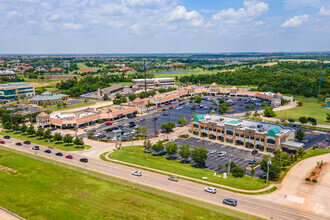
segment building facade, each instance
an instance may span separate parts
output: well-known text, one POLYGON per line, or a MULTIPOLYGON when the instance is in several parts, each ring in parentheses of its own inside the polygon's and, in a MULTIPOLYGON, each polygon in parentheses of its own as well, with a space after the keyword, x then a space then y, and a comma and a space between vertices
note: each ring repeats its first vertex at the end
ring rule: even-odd
POLYGON ((16 77, 15 72, 11 70, 0 70, 0 78, 1 76, 8 77, 10 79, 15 79, 16 77))
POLYGON ((45 105, 52 105, 60 103, 62 103, 67 100, 69 99, 69 95, 63 94, 53 94, 49 92, 45 92, 40 95, 38 95, 32 98, 31 100, 31 104, 42 106, 45 105))
POLYGON ((238 118, 219 115, 198 115, 193 118, 191 130, 192 134, 197 136, 211 139, 230 144, 241 145, 245 146, 246 148, 257 149, 261 151, 270 152, 283 149, 296 150, 301 147, 303 147, 303 144, 298 142, 294 142, 295 131, 290 128, 286 128, 280 125, 270 123, 255 121, 238 118))
POLYGON ((18 98, 23 97, 31 97, 35 96, 35 90, 33 85, 29 83, 9 83, 7 84, 0 84, 0 99, 4 99, 7 100, 11 99, 15 99, 16 96, 18 98))
MULTIPOLYGON (((174 86, 175 84, 175 79, 173 78, 153 78, 151 79, 146 79, 146 83, 148 88, 163 87, 174 86)), ((145 79, 133 79, 132 82, 132 86, 137 87, 138 89, 146 87, 145 86, 145 79)))

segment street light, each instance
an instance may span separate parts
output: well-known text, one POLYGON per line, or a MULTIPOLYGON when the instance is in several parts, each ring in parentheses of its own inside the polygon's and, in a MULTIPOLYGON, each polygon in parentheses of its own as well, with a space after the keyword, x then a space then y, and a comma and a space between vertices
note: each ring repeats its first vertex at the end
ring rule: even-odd
POLYGON ((267 162, 267 176, 266 183, 268 186, 269 174, 269 166, 270 166, 272 162, 271 163, 270 157, 267 162))

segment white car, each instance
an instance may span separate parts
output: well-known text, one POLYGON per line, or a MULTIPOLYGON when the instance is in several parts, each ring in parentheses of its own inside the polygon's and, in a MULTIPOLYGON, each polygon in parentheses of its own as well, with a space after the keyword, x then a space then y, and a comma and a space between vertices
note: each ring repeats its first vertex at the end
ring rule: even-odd
POLYGON ((132 131, 131 134, 135 134, 135 131, 132 131))
POLYGON ((207 187, 203 190, 206 192, 212 193, 215 194, 216 193, 216 189, 212 187, 207 187))
POLYGON ((115 141, 116 139, 116 137, 114 137, 110 140, 115 141))
POLYGON ((126 123, 122 126, 126 126, 125 127, 129 125, 130 124, 126 123))
POLYGON ((133 174, 132 175, 138 176, 142 176, 142 172, 140 171, 135 171, 131 173, 133 174))
POLYGON ((218 157, 221 157, 226 155, 226 152, 225 151, 221 151, 218 155, 218 157))
POLYGON ((218 151, 216 150, 212 150, 211 149, 210 154, 214 154, 218 151))

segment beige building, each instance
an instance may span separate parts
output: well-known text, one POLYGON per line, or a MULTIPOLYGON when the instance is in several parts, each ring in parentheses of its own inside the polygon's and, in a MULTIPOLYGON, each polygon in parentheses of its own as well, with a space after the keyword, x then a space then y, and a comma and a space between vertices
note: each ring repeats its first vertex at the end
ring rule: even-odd
MULTIPOLYGON (((151 88, 162 87, 174 86, 175 84, 175 79, 173 78, 153 78, 151 79, 146 79, 147 88, 151 88)), ((133 87, 139 89, 146 87, 145 86, 145 79, 133 79, 132 82, 132 89, 133 87)))
POLYGON ((69 95, 63 94, 53 94, 49 92, 46 91, 40 95, 34 96, 36 97, 31 98, 31 104, 42 106, 45 105, 52 105, 60 103, 62 103, 67 100, 69 99, 69 95))
POLYGON ((49 126, 50 124, 50 118, 49 114, 45 113, 46 112, 42 112, 36 116, 36 119, 37 125, 42 127, 49 126))

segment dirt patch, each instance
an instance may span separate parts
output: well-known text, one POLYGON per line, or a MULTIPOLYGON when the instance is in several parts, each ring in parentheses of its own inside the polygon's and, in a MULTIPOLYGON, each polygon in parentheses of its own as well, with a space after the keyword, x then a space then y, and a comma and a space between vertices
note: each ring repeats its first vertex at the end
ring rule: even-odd
POLYGON ((328 163, 326 162, 321 166, 316 166, 311 173, 308 178, 311 180, 316 179, 317 181, 319 177, 322 170, 324 170, 328 163))
POLYGON ((14 175, 18 174, 18 171, 15 170, 11 168, 0 165, 0 171, 4 171, 6 173, 10 175, 14 175))
POLYGON ((96 69, 95 68, 87 67, 86 68, 79 70, 78 73, 81 73, 92 72, 96 69))
POLYGON ((39 82, 41 83, 37 82, 39 83, 32 83, 36 89, 37 88, 48 86, 52 86, 57 84, 59 82, 39 82))

